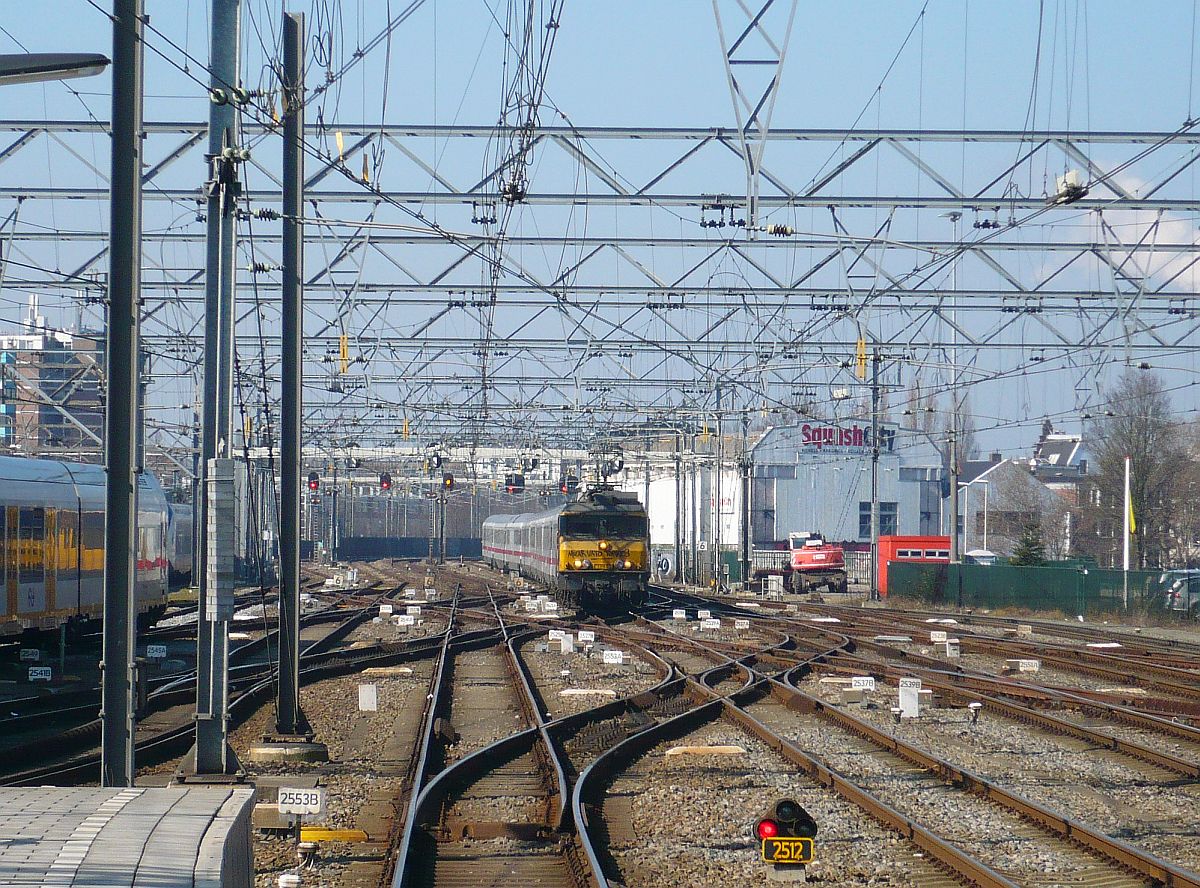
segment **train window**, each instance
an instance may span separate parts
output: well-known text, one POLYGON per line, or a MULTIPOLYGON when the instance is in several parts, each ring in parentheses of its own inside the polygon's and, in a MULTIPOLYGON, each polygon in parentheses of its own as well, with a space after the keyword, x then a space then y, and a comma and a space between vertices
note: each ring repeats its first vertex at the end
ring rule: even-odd
POLYGON ((86 577, 102 578, 104 566, 104 537, 105 531, 104 514, 100 512, 84 511, 82 515, 82 527, 80 531, 81 549, 81 574, 86 577))
POLYGON ((594 515, 571 515, 563 516, 561 526, 562 536, 576 538, 617 537, 636 537, 645 536, 647 531, 646 517, 626 515, 594 515))
POLYGON ((19 583, 37 583, 44 582, 45 553, 44 548, 45 526, 45 510, 41 508, 21 507, 19 517, 19 583))
POLYGON ((935 557, 947 559, 949 558, 949 550, 938 550, 935 557))
POLYGON ((896 554, 898 558, 906 558, 911 557, 912 554, 910 550, 904 549, 900 549, 902 550, 897 550, 896 554))
POLYGON ((925 550, 924 555, 925 558, 935 558, 939 556, 937 550, 925 550))

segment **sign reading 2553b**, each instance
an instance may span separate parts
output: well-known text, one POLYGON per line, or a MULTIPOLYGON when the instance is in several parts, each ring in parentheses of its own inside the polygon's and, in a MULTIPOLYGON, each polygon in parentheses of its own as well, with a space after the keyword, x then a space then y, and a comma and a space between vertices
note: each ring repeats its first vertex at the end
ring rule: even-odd
POLYGON ((325 805, 325 790, 321 788, 289 788, 281 787, 278 791, 278 808, 280 813, 318 815, 323 813, 325 805))

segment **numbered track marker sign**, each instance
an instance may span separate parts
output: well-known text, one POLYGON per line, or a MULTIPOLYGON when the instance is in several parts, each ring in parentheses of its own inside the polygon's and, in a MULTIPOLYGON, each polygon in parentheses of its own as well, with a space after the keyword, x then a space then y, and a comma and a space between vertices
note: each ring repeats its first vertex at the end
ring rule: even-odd
POLYGON ((153 659, 164 659, 167 655, 167 646, 164 644, 151 644, 147 646, 146 652, 147 657, 153 659))
POLYGON ((379 615, 382 617, 391 615, 393 612, 393 608, 392 604, 381 604, 379 607, 379 615))
POLYGON ((378 711, 378 700, 377 685, 373 684, 360 684, 358 687, 358 705, 359 711, 368 712, 373 712, 378 711))
POLYGON ((582 643, 595 642, 595 631, 581 630, 578 634, 578 640, 582 643))
POLYGON ((747 619, 739 619, 735 621, 735 629, 740 630, 746 630, 750 628, 750 621, 747 619))
POLYGON ((281 787, 278 791, 278 804, 279 812, 284 814, 319 815, 324 812, 325 804, 325 790, 319 787, 315 788, 291 788, 281 787))
POLYGON ((418 605, 411 605, 406 607, 406 614, 413 616, 419 616, 421 613, 421 607, 418 605))
POLYGON ((686 609, 673 609, 672 614, 672 620, 686 620, 686 609))
POLYGON ((609 665, 622 665, 624 661, 624 652, 617 650, 604 650, 602 657, 603 663, 609 665))
POLYGON ((411 626, 415 625, 415 616, 408 614, 398 615, 395 618, 397 626, 411 626))
POLYGON ((720 618, 709 618, 703 620, 701 624, 701 629, 720 629, 720 618))
POLYGON ((947 641, 948 635, 946 631, 940 631, 936 630, 930 632, 930 637, 931 643, 938 643, 947 641))
POLYGON ((48 666, 34 666, 28 668, 28 681, 50 681, 52 678, 52 668, 48 666))
POLYGON ((868 676, 856 676, 852 678, 851 689, 860 689, 866 691, 875 691, 875 681, 874 677, 868 676))
POLYGON ((547 612, 557 612, 558 608, 558 602, 544 602, 544 610, 547 612))
POLYGON ((41 651, 37 649, 22 648, 20 651, 20 661, 25 662, 40 662, 41 651))
POLYGON ((551 641, 561 640, 564 636, 564 631, 559 629, 553 629, 548 631, 548 640, 551 641))
POLYGON ((535 611, 539 610, 540 604, 535 600, 525 600, 524 607, 526 611, 535 611))
POLYGON ((711 618, 711 611, 706 609, 704 610, 699 610, 697 614, 698 618, 699 619, 703 620, 711 618))

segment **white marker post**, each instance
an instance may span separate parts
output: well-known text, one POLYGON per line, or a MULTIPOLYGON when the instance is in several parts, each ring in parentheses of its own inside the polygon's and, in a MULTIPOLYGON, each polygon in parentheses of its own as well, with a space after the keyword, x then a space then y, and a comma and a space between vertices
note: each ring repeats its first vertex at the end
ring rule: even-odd
POLYGON ((921 689, 921 680, 917 678, 902 678, 899 682, 899 705, 901 718, 919 718, 919 693, 921 689))
POLYGON ((378 693, 376 684, 360 684, 358 687, 358 705, 359 711, 366 712, 373 712, 378 711, 378 693))

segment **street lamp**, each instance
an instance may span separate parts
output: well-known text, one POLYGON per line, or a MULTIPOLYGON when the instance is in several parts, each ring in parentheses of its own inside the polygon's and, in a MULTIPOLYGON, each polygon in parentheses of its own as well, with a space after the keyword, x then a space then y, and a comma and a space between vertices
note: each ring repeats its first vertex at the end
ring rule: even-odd
POLYGON ((103 54, 91 53, 35 53, 31 54, 0 54, 0 85, 39 82, 87 77, 101 73, 111 62, 103 54))

